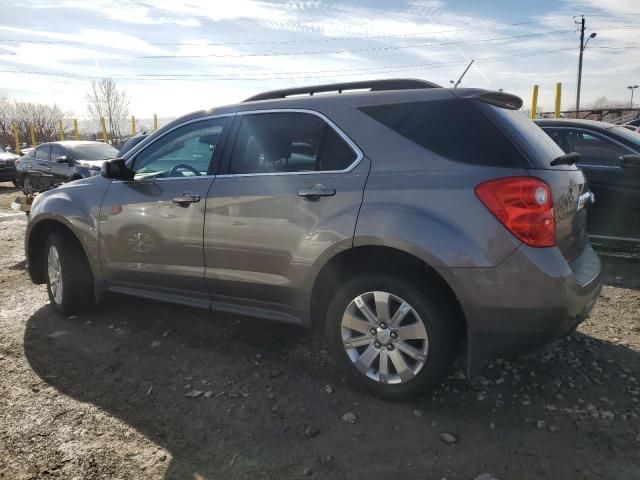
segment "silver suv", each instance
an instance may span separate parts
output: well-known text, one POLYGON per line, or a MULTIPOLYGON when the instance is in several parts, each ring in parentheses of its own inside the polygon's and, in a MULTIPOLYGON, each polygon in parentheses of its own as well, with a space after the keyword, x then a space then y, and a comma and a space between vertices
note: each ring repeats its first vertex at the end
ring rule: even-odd
POLYGON ((590 246, 585 229, 590 194, 583 174, 546 134, 518 111, 522 100, 509 94, 472 89, 447 89, 419 80, 380 80, 267 92, 235 105, 190 114, 155 132, 120 158, 105 163, 101 176, 74 181, 35 198, 25 239, 30 276, 36 284, 46 283, 53 308, 66 315, 91 305, 113 292, 306 326, 321 325, 336 362, 356 384, 377 395, 392 399, 406 398, 436 385, 448 371, 461 341, 465 339, 470 373, 491 356, 519 353, 572 331, 590 313, 601 288, 600 261, 590 246))

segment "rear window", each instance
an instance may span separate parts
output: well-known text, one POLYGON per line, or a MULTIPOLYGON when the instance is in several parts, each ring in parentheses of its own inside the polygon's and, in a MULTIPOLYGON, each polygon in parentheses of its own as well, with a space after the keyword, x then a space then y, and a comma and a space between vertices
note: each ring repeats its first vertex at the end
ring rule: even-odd
POLYGON ((505 132, 515 143, 532 163, 537 168, 560 170, 573 170, 578 168, 572 165, 561 165, 554 167, 550 166, 550 162, 565 153, 548 134, 525 115, 522 111, 510 110, 486 104, 482 104, 478 106, 484 110, 491 116, 496 119, 505 132))
POLYGON ((403 136, 423 147, 442 156, 455 161, 470 164, 503 167, 519 167, 526 166, 525 159, 515 146, 477 106, 474 101, 457 99, 382 105, 366 107, 362 107, 361 111, 403 136))

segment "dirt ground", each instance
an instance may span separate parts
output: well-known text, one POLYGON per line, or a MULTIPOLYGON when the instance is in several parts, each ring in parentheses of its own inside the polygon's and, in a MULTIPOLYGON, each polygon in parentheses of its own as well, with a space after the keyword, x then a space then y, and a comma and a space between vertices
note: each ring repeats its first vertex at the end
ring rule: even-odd
POLYGON ((93 312, 70 318, 58 317, 48 305, 44 286, 32 286, 26 273, 23 250, 24 218, 2 216, 16 192, 6 184, 0 185, 0 479, 204 479, 377 478, 428 479, 640 479, 640 262, 627 259, 605 259, 607 284, 592 315, 577 332, 537 354, 511 362, 500 360, 485 364, 484 375, 471 386, 465 379, 462 355, 450 377, 436 392, 412 402, 389 403, 364 395, 342 381, 329 361, 321 337, 286 326, 117 296, 93 312), (346 413, 355 414, 355 424, 341 420, 346 413))

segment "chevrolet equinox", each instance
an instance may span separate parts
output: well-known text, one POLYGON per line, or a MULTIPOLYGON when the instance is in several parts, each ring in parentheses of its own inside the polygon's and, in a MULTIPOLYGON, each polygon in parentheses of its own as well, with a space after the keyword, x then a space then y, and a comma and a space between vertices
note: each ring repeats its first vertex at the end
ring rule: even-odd
POLYGON ((600 260, 591 247, 584 227, 592 198, 582 172, 543 131, 520 112, 521 99, 510 94, 468 88, 446 89, 422 80, 401 79, 345 83, 261 93, 239 104, 191 113, 163 127, 118 158, 104 163, 101 175, 75 181, 38 195, 33 203, 25 239, 29 273, 36 284, 46 283, 52 308, 65 315, 95 304, 111 292, 324 329, 327 345, 339 367, 356 385, 387 399, 407 398, 437 385, 450 368, 461 340, 465 340, 470 375, 484 359, 501 355, 519 353, 571 332, 591 312, 601 288, 600 260))

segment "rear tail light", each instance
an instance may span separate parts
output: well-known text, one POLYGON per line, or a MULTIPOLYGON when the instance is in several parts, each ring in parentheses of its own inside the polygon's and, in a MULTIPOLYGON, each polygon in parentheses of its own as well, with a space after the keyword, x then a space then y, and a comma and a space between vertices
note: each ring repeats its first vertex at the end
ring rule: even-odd
POLYGON ((507 177, 481 183, 475 189, 475 193, 488 210, 514 235, 525 244, 535 247, 551 247, 556 245, 556 231, 551 192, 549 186, 541 180, 533 177, 507 177))

